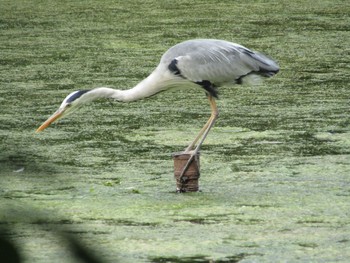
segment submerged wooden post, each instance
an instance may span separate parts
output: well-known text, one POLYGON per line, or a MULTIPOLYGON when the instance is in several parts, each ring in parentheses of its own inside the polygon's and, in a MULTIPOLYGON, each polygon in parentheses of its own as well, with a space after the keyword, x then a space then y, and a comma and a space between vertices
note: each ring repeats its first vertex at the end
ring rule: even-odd
POLYGON ((197 192, 199 189, 199 183, 198 181, 200 176, 200 172, 199 153, 194 156, 184 172, 183 171, 187 163, 191 156, 191 154, 182 152, 173 153, 174 167, 174 173, 176 181, 176 192, 197 192), (182 177, 180 176, 183 173, 182 177))

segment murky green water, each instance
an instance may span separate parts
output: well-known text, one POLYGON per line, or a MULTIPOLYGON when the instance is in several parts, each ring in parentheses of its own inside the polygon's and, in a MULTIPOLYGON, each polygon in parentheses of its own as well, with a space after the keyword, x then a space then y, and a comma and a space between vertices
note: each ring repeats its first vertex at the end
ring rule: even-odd
POLYGON ((0 16, 0 220, 3 236, 13 241, 26 262, 75 262, 62 233, 68 233, 82 242, 104 262, 276 262, 346 262, 350 256, 350 164, 349 73, 350 5, 345 1, 279 1, 222 1, 218 3, 207 1, 105 1, 79 2, 1 1, 0 16), (33 132, 58 106, 63 98, 73 90, 102 86, 131 87, 148 74, 157 64, 162 53, 171 45, 186 39, 199 37, 227 39, 264 52, 277 59, 282 68, 280 73, 259 87, 225 87, 220 90, 220 118, 206 140, 201 153, 200 193, 176 194, 171 154, 185 148, 209 116, 209 106, 201 90, 164 93, 144 101, 126 104, 102 100, 90 105, 39 134, 33 132))

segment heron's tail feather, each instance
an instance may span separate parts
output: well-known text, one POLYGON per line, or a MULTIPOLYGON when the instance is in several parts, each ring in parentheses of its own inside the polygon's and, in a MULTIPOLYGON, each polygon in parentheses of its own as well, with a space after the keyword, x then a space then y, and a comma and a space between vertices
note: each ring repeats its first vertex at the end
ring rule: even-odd
POLYGON ((266 77, 271 77, 279 72, 279 67, 277 63, 271 58, 263 54, 258 52, 255 52, 250 54, 251 57, 254 58, 256 63, 259 68, 258 73, 259 74, 266 77))
POLYGON ((277 63, 271 58, 261 53, 252 51, 247 49, 243 49, 242 52, 246 56, 242 56, 242 60, 253 70, 235 80, 237 84, 259 85, 262 81, 262 77, 271 77, 279 72, 279 67, 277 63))
POLYGON ((242 60, 253 69, 254 69, 252 73, 254 72, 255 73, 266 77, 270 77, 278 73, 279 69, 279 67, 277 63, 271 58, 263 54, 258 52, 254 52, 248 49, 243 49, 242 52, 245 56, 242 56, 242 60))

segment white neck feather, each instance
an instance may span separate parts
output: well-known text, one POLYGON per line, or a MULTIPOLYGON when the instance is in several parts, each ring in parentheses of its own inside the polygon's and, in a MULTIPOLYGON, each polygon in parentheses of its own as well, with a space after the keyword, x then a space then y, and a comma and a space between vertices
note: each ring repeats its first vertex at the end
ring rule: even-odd
POLYGON ((119 101, 125 102, 129 102, 138 100, 149 97, 167 89, 172 88, 177 86, 185 80, 179 77, 174 77, 174 75, 166 71, 161 74, 157 69, 145 79, 143 80, 133 88, 125 90, 120 90, 104 87, 96 88, 90 91, 89 95, 87 100, 91 101, 100 98, 112 98, 119 101))

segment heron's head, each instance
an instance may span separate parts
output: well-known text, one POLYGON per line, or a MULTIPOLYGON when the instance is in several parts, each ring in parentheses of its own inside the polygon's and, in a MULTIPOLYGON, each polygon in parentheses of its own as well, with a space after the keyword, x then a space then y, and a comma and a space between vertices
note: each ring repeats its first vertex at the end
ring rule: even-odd
POLYGON ((88 90, 78 90, 80 91, 75 91, 69 94, 63 101, 58 110, 45 121, 36 131, 37 132, 43 131, 45 129, 52 123, 60 118, 61 118, 68 115, 77 109, 88 100, 88 96, 83 96, 88 92, 90 91, 88 90))

